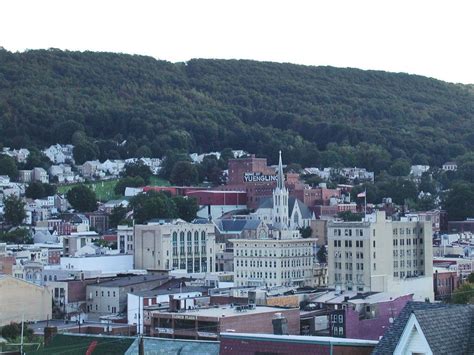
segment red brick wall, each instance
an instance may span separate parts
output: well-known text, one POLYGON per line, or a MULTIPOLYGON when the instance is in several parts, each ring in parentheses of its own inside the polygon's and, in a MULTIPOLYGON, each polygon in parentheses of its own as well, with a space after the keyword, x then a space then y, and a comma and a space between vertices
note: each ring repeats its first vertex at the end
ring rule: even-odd
MULTIPOLYGON (((247 354, 265 353, 268 354, 288 354, 292 355, 301 354, 312 354, 316 355, 331 354, 330 344, 318 344, 277 341, 251 340, 247 338, 242 340, 238 339, 230 339, 223 337, 220 344, 220 355, 247 354)), ((363 347, 345 346, 334 346, 332 350, 332 354, 339 355, 370 355, 374 347, 372 346, 363 347)))
POLYGON ((220 331, 223 332, 230 330, 243 333, 252 333, 273 334, 273 327, 272 320, 275 313, 282 313, 284 317, 286 317, 288 321, 288 330, 290 335, 299 335, 300 331, 300 318, 299 309, 281 309, 281 310, 273 312, 254 314, 242 315, 242 313, 238 316, 229 316, 220 319, 220 331))

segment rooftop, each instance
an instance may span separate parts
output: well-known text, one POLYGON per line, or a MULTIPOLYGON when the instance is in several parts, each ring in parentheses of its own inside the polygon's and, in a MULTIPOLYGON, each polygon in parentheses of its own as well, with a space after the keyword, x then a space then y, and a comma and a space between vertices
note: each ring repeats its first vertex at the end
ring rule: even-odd
POLYGON ((151 313, 156 314, 164 314, 171 315, 175 314, 195 316, 204 317, 211 317, 218 318, 227 317, 242 316, 252 314, 275 313, 283 312, 288 309, 276 308, 278 307, 257 306, 253 309, 249 309, 241 311, 237 311, 237 306, 226 305, 222 306, 209 308, 202 308, 190 310, 183 312, 178 313, 172 312, 168 312, 156 311, 151 313))
POLYGON ((139 275, 135 276, 129 276, 121 277, 104 282, 100 282, 94 285, 104 287, 124 287, 133 285, 138 284, 163 280, 167 280, 169 276, 161 275, 139 275))

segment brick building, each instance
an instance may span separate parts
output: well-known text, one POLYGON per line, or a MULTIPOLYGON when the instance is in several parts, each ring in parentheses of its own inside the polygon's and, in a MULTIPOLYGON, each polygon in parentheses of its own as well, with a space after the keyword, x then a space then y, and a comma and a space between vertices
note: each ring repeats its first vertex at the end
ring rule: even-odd
POLYGON ((286 335, 245 334, 230 333, 221 334, 220 347, 220 355, 247 354, 298 354, 339 355, 345 354, 358 355, 370 355, 378 342, 369 340, 345 339, 326 337, 322 337, 286 335))
POLYGON ((151 326, 150 331, 152 336, 156 336, 176 339, 187 339, 214 340, 218 338, 221 332, 229 331, 264 334, 273 334, 273 328, 272 319, 276 313, 281 313, 287 320, 289 334, 294 335, 299 334, 300 329, 299 320, 300 317, 298 308, 286 309, 271 307, 242 305, 242 306, 225 305, 224 306, 205 308, 197 308, 183 312, 154 311, 150 312, 151 326))

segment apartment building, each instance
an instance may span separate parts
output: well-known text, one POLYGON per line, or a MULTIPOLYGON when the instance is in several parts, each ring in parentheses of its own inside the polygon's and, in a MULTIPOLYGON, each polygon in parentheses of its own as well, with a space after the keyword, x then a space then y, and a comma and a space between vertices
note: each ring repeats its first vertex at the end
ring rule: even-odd
POLYGON ((432 232, 431 222, 426 221, 422 222, 415 218, 398 221, 387 220, 384 211, 378 211, 373 215, 369 216, 362 222, 344 222, 334 221, 328 222, 328 262, 329 286, 341 291, 380 292, 413 293, 415 300, 433 299, 432 232))
POLYGON ((134 250, 135 268, 142 269, 167 270, 185 270, 189 273, 215 272, 215 256, 216 252, 214 224, 208 223, 188 223, 182 220, 171 220, 158 223, 151 223, 144 225, 136 225, 134 228, 134 250))

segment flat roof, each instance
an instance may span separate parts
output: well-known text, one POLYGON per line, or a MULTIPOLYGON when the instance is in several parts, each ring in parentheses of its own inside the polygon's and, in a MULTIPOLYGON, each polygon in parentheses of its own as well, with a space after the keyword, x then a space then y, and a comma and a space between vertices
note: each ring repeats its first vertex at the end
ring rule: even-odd
POLYGON ((350 346, 369 346, 378 344, 378 341, 374 340, 367 340, 357 339, 343 338, 320 336, 312 336, 290 335, 257 334, 245 333, 230 333, 222 332, 220 334, 222 338, 228 338, 243 339, 245 338, 250 339, 281 342, 308 343, 325 344, 341 345, 350 346))
MULTIPOLYGON (((179 316, 181 315, 190 316, 209 317, 220 318, 224 317, 243 316, 250 314, 276 313, 285 311, 290 310, 290 308, 279 308, 275 307, 263 306, 257 306, 253 309, 249 309, 241 311, 237 311, 237 306, 224 305, 224 306, 215 307, 209 308, 200 308, 177 313, 175 312, 160 312, 162 311, 153 312, 153 314, 168 315, 175 315, 179 316)), ((300 311, 297 308, 291 308, 292 309, 300 311)))
POLYGON ((123 287, 138 284, 156 281, 161 280, 167 280, 169 277, 166 275, 140 275, 136 276, 131 276, 119 277, 110 281, 100 282, 96 284, 91 284, 91 286, 110 287, 123 287))

